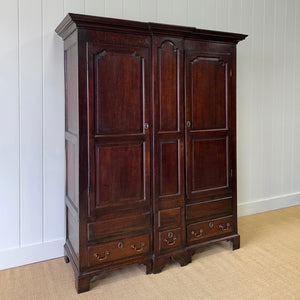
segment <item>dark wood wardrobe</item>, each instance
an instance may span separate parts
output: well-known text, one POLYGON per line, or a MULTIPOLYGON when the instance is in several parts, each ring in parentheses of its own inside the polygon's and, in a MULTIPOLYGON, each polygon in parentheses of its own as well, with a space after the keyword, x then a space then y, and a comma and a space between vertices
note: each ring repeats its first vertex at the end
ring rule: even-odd
POLYGON ((75 272, 76 289, 79 293, 89 290, 90 280, 100 273, 131 264, 145 264, 147 273, 159 273, 170 258, 184 266, 191 261, 191 256, 199 247, 219 241, 231 241, 233 250, 239 248, 240 239, 237 229, 236 170, 236 44, 247 36, 245 35, 196 29, 196 28, 147 23, 81 15, 68 14, 55 31, 64 39, 65 79, 65 89, 66 209, 66 241, 65 248, 66 260, 71 262, 75 272))

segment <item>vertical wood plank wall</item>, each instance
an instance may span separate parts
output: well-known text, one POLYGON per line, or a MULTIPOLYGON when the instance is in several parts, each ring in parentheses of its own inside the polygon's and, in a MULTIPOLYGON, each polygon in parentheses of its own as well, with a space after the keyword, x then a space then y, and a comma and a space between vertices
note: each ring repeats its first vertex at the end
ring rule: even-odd
POLYGON ((1 138, 0 159, 0 269, 7 268, 63 255, 64 229, 64 101, 63 44, 53 31, 60 21, 69 12, 191 26, 207 29, 245 33, 250 36, 238 45, 238 81, 237 85, 238 105, 238 201, 240 216, 293 205, 300 204, 300 55, 300 2, 295 0, 96 0, 2 0, 0 10, 0 34, 2 42, 0 49, 0 134, 1 138))

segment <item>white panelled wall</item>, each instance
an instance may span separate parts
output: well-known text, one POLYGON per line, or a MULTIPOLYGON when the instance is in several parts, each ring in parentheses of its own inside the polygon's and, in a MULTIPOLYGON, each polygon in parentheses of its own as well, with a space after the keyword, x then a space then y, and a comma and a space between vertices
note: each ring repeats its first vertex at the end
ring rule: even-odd
POLYGON ((248 38, 238 45, 238 72, 237 76, 238 120, 238 202, 239 216, 300 204, 300 38, 300 0, 88 0, 1 0, 0 9, 0 95, 1 99, 0 122, 0 269, 62 256, 64 237, 64 111, 63 41, 53 31, 66 14, 70 12, 128 19, 192 26, 200 28, 249 34, 248 38))

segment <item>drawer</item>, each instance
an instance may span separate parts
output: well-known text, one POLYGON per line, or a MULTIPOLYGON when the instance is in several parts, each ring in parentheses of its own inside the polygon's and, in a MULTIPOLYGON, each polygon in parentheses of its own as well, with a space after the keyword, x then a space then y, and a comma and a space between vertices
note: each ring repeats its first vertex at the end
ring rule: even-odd
POLYGON ((232 216, 227 217, 215 219, 207 221, 192 224, 187 227, 187 237, 188 241, 194 241, 203 239, 214 236, 232 232, 233 231, 234 221, 232 216))
POLYGON ((190 220, 203 217, 208 216, 219 214, 228 214, 231 212, 232 208, 232 197, 227 197, 229 198, 226 198, 210 201, 192 204, 187 205, 186 208, 186 216, 187 220, 190 220))
POLYGON ((116 241, 102 244, 103 245, 92 246, 88 248, 89 266, 100 264, 104 264, 104 263, 124 258, 146 253, 149 252, 149 238, 148 234, 143 236, 135 237, 116 241))
POLYGON ((178 229, 164 231, 159 233, 160 246, 160 250, 165 250, 175 248, 180 246, 181 244, 181 230, 180 228, 178 229))
POLYGON ((142 235, 147 233, 151 227, 150 217, 150 213, 146 213, 144 214, 138 215, 121 218, 114 219, 100 222, 90 223, 87 226, 88 232, 88 241, 93 241, 106 239, 107 240, 114 240, 119 237, 128 236, 131 232, 135 235, 142 235))
POLYGON ((175 228, 180 227, 180 223, 181 219, 180 216, 181 210, 179 206, 178 208, 162 210, 160 210, 158 216, 159 216, 158 220, 158 224, 159 228, 164 228, 168 227, 175 228))

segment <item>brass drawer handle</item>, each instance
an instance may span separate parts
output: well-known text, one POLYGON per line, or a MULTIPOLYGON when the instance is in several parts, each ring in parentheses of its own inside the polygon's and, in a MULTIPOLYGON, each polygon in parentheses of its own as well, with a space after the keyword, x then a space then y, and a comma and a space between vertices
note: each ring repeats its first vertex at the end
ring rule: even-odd
POLYGON ((219 224, 219 226, 220 230, 225 231, 229 230, 230 226, 231 226, 229 222, 228 223, 227 221, 226 226, 222 224, 219 224))
POLYGON ((194 231, 193 231, 190 233, 196 237, 201 237, 203 234, 203 229, 200 229, 199 232, 200 233, 198 233, 194 231))
POLYGON ((107 249, 104 253, 104 256, 103 257, 99 257, 101 256, 97 253, 94 254, 95 257, 100 261, 106 260, 108 256, 109 254, 110 256, 110 253, 107 249))
POLYGON ((140 252, 143 251, 145 245, 146 244, 142 242, 140 245, 140 248, 137 248, 136 245, 131 245, 131 248, 135 250, 136 252, 140 252))
POLYGON ((167 243, 168 246, 171 246, 176 244, 176 238, 175 236, 172 240, 164 239, 163 241, 167 243))

